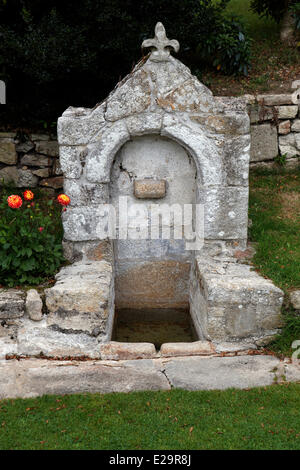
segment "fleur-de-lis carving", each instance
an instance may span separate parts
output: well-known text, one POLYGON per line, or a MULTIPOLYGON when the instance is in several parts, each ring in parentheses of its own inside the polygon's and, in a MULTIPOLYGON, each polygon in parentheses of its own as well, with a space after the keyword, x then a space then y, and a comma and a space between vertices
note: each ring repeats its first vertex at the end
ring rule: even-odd
POLYGON ((170 40, 167 38, 165 29, 162 23, 158 22, 155 27, 155 35, 153 39, 148 39, 144 40, 142 44, 142 48, 153 48, 150 56, 150 60, 157 62, 164 61, 168 60, 170 53, 170 49, 173 48, 175 52, 178 52, 180 46, 178 41, 174 39, 170 40))

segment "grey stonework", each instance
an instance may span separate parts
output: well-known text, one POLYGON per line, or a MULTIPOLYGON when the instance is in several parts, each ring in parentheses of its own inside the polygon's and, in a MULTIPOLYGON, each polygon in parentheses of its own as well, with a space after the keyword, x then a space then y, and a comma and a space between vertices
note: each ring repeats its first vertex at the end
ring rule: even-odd
POLYGON ((251 124, 251 157, 250 168, 255 168, 264 167, 271 168, 276 166, 275 158, 279 155, 286 155, 286 168, 295 168, 299 166, 300 149, 299 148, 300 130, 299 121, 299 99, 298 99, 300 88, 295 81, 292 90, 296 90, 288 94, 270 95, 258 95, 257 97, 250 95, 244 96, 247 101, 251 124))
POLYGON ((159 359, 120 360, 71 361, 36 359, 0 361, 0 399, 25 398, 30 398, 47 394, 62 394, 127 392, 146 390, 168 390, 175 388, 190 390, 224 390, 229 388, 242 389, 248 389, 252 387, 263 387, 278 383, 300 382, 300 369, 299 364, 289 363, 289 360, 281 361, 276 357, 264 355, 257 356, 243 355, 236 357, 174 357, 159 359))
POLYGON ((43 315, 43 303, 41 298, 38 292, 34 289, 30 289, 27 293, 25 307, 26 305, 26 311, 30 319, 34 321, 39 321, 42 319, 43 315))
POLYGON ((290 293, 290 301, 292 306, 295 310, 300 311, 300 290, 296 290, 290 293))
MULTIPOLYGON (((206 252, 220 248, 219 259, 228 261, 215 288, 215 300, 201 291, 201 274, 189 276, 193 255, 186 252, 183 245, 166 243, 161 240, 114 241, 112 255, 107 262, 116 269, 116 303, 117 307, 154 308, 184 307, 189 303, 188 291, 191 284, 191 312, 199 337, 204 339, 233 340, 259 340, 278 331, 283 293, 270 282, 251 272, 248 266, 234 266, 233 251, 247 245, 248 181, 250 154, 250 121, 247 108, 249 100, 255 105, 255 99, 213 97, 212 93, 191 74, 189 69, 172 56, 166 46, 169 42, 162 25, 157 24, 155 38, 143 43, 152 48, 150 56, 139 63, 129 75, 122 80, 104 102, 92 109, 68 108, 58 120, 58 134, 61 167, 65 177, 64 189, 71 197, 71 207, 63 215, 65 250, 70 260, 82 259, 61 276, 60 280, 47 294, 48 309, 51 297, 62 290, 67 295, 62 295, 47 319, 48 325, 64 330, 75 331, 91 335, 99 318, 104 319, 99 331, 104 335, 105 321, 112 323, 113 314, 89 315, 87 305, 77 306, 80 296, 84 298, 85 280, 82 274, 77 295, 68 295, 79 280, 70 273, 85 265, 89 250, 96 250, 101 258, 106 252, 98 229, 109 243, 108 216, 97 208, 102 204, 111 202, 116 208, 120 196, 127 196, 130 207, 138 202, 150 204, 157 194, 169 203, 204 203, 204 235, 206 252), (165 189, 154 193, 144 190, 150 181, 164 181, 165 189)), ((251 116, 251 122, 272 120, 276 116, 288 120, 298 113, 291 96, 259 98, 256 120, 254 110, 251 116)), ((278 154, 277 127, 267 121, 264 128, 253 127, 254 137, 256 131, 258 146, 251 151, 254 160, 273 160, 278 154), (268 138, 267 151, 261 152, 259 145, 262 137, 266 143, 266 134, 268 138)), ((210 265, 216 262, 208 255, 206 262, 210 265)))
POLYGON ((90 261, 75 263, 62 269, 56 276, 56 283, 54 287, 45 290, 46 298, 46 303, 49 314, 47 316, 47 325, 53 329, 67 333, 81 333, 91 335, 102 340, 110 339, 112 331, 114 312, 114 290, 112 268, 110 264, 104 261, 90 261))
POLYGON ((25 300, 25 296, 23 291, 14 289, 6 289, 2 288, 0 291, 0 320, 7 320, 19 318, 23 316, 24 314, 25 300))
POLYGON ((38 186, 48 186, 57 189, 61 189, 63 185, 63 179, 56 180, 53 187, 52 177, 63 175, 58 160, 58 144, 57 139, 53 136, 38 134, 28 134, 21 136, 16 132, 10 133, 4 132, 0 132, 0 186, 3 179, 5 183, 11 183, 17 187, 22 188, 34 188, 38 186))
POLYGON ((219 262, 212 259, 197 257, 192 270, 190 296, 191 315, 199 337, 203 339, 217 341, 233 341, 248 340, 252 342, 259 342, 261 338, 268 337, 276 335, 282 325, 281 308, 285 294, 270 281, 257 274, 251 266, 227 261, 219 262))
MULTIPOLYGON (((64 192, 70 196, 72 202, 63 216, 65 257, 73 264, 62 268, 56 277, 56 284, 45 291, 46 311, 44 317, 36 294, 28 294, 25 310, 25 297, 21 292, 2 295, 2 308, 7 323, 10 337, 8 342, 3 325, 3 350, 29 356, 41 354, 48 357, 85 356, 96 359, 144 358, 153 373, 154 388, 159 388, 162 382, 169 388, 169 383, 151 361, 156 353, 152 344, 122 345, 111 341, 115 308, 189 308, 200 342, 191 343, 182 354, 213 354, 215 349, 211 342, 245 344, 249 347, 265 344, 279 331, 281 323, 280 309, 283 301, 283 292, 242 263, 236 263, 235 252, 247 247, 249 171, 252 121, 252 162, 257 164, 273 161, 281 145, 299 151, 300 146, 297 120, 298 106, 291 95, 260 97, 259 101, 252 97, 240 98, 216 97, 180 62, 170 55, 169 46, 177 49, 177 42, 167 40, 162 25, 157 25, 155 38, 143 44, 152 48, 149 56, 139 62, 131 73, 121 81, 104 102, 91 109, 69 107, 58 120, 58 142, 45 135, 33 135, 19 142, 16 136, 0 134, 0 177, 11 178, 18 187, 39 185, 54 190, 64 185, 64 192), (114 240, 109 231, 109 219, 100 205, 110 203, 116 207, 120 196, 127 196, 130 206, 163 201, 167 203, 204 204, 204 247, 200 253, 185 249, 184 240, 114 240), (278 141, 279 120, 284 120, 278 141), (14 308, 6 308, 10 299, 14 308), (60 159, 58 163, 58 143, 60 159)), ((162 348, 161 356, 178 356, 185 346, 168 343, 162 348)), ((135 378, 144 380, 144 374, 135 373, 135 378)), ((133 220, 129 218, 129 230, 133 229, 133 220)), ((175 220, 172 227, 179 228, 175 220)))

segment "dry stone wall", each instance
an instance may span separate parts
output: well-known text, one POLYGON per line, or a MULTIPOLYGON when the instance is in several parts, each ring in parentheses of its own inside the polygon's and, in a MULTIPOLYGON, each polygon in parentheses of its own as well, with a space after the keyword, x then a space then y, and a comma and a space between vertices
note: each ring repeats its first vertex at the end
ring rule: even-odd
POLYGON ((18 132, 0 132, 0 184, 7 183, 13 184, 15 187, 24 188, 34 188, 38 186, 55 190, 63 187, 63 178, 58 156, 58 145, 56 137, 44 134, 25 134, 18 132))
POLYGON ((300 115, 299 111, 300 95, 300 81, 293 82, 291 92, 283 94, 249 95, 244 95, 247 101, 251 124, 251 153, 250 168, 263 167, 271 168, 280 163, 289 168, 295 168, 299 165, 300 149, 300 115))

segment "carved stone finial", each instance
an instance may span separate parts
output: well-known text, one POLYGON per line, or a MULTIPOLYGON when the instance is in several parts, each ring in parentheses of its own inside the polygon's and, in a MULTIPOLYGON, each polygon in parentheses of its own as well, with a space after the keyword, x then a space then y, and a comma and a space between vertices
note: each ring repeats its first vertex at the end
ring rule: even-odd
POLYGON ((162 23, 158 22, 155 27, 155 37, 152 39, 148 39, 144 40, 142 44, 142 48, 147 48, 151 47, 152 51, 150 56, 150 60, 157 62, 164 61, 168 60, 170 53, 170 48, 173 48, 175 52, 178 52, 180 46, 178 40, 170 40, 167 38, 165 29, 162 23))

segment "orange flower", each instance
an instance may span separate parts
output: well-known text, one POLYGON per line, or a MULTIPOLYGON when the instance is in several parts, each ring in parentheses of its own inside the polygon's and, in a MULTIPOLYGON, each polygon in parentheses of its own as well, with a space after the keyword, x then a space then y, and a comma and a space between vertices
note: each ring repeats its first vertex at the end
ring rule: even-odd
POLYGON ((34 198, 34 194, 33 192, 29 190, 25 190, 25 192, 23 194, 25 200, 28 201, 32 200, 34 198))
POLYGON ((21 207, 23 202, 21 197, 18 195, 10 195, 7 200, 9 207, 16 209, 21 207))
POLYGON ((70 196, 68 196, 64 194, 60 194, 59 196, 58 194, 57 200, 61 205, 65 206, 69 205, 71 201, 69 197, 70 196))

